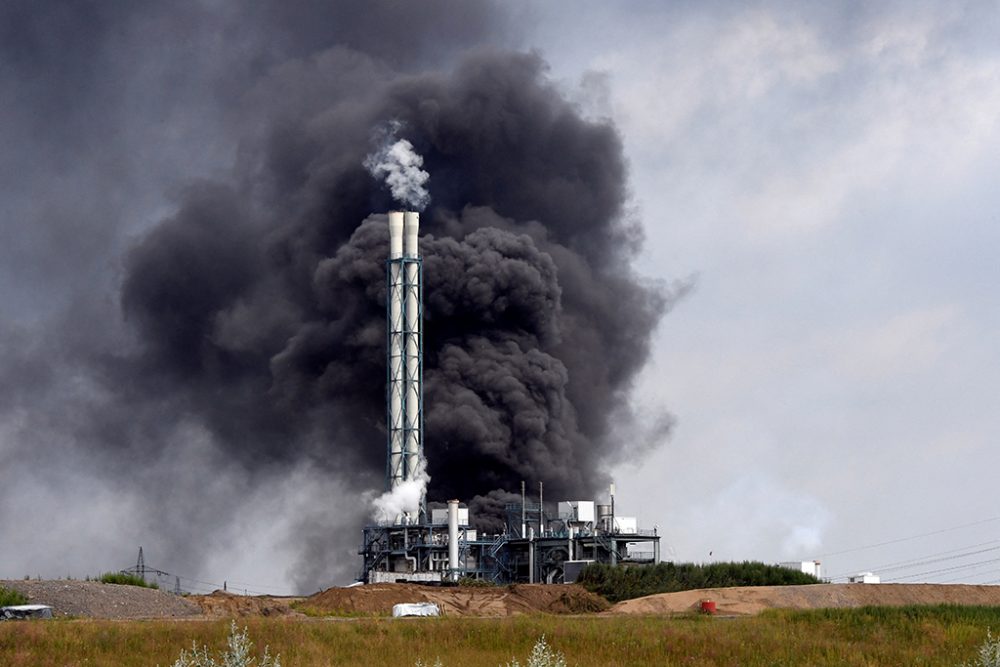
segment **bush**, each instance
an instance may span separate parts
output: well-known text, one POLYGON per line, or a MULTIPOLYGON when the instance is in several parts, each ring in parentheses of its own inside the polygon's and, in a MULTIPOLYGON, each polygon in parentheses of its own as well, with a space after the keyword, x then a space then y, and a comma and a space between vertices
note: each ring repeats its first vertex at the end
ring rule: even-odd
POLYGON ((1000 638, 993 638, 991 633, 988 629, 986 639, 979 649, 978 656, 974 662, 965 663, 960 667, 1000 667, 1000 638))
POLYGON ((668 563, 639 566, 613 566, 595 563, 584 568, 576 581, 592 592, 602 595, 610 601, 615 602, 653 594, 705 588, 715 588, 745 586, 767 586, 813 584, 821 583, 817 578, 799 571, 759 562, 745 561, 741 563, 682 564, 668 563))
POLYGON ((208 648, 204 646, 199 650, 194 642, 190 654, 183 649, 172 667, 251 667, 255 665, 259 667, 280 667, 280 654, 272 658, 269 654, 268 647, 265 647, 263 655, 259 663, 253 655, 253 642, 249 639, 246 626, 240 633, 237 629, 236 623, 232 620, 229 637, 227 641, 228 650, 220 655, 218 661, 210 655, 208 648))
MULTIPOLYGON (((533 648, 524 667, 567 667, 565 656, 561 653, 553 650, 545 640, 543 635, 536 643, 533 648)), ((433 665, 428 665, 419 660, 415 663, 415 667, 443 667, 442 663, 440 659, 436 659, 433 665)), ((499 667, 522 667, 516 658, 504 665, 499 667)), ((185 665, 176 665, 173 667, 188 667, 185 665)))
POLYGON ((103 583, 112 584, 137 586, 154 589, 158 589, 158 584, 154 583, 148 583, 142 578, 136 575, 119 572, 115 573, 109 572, 101 575, 99 581, 103 583))
POLYGON ((474 577, 463 577, 458 580, 457 585, 464 587, 493 588, 499 587, 497 586, 499 585, 492 581, 484 579, 478 579, 474 577))
MULTIPOLYGON (((529 656, 525 667, 566 667, 566 662, 563 654, 552 649, 546 642, 543 635, 534 646, 529 656)), ((521 667, 518 661, 515 658, 512 662, 507 663, 506 667, 521 667)))
POLYGON ((28 598, 20 592, 0 586, 0 606, 11 606, 28 604, 28 598))

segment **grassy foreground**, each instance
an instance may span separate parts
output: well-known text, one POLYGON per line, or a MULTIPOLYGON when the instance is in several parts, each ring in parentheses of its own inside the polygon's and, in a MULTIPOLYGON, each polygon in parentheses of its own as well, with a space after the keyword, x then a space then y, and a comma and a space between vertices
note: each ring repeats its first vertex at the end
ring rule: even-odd
MULTIPOLYGON (((418 658, 429 664, 439 657, 445 667, 497 667, 516 657, 522 661, 542 634, 553 648, 565 654, 569 667, 708 665, 772 666, 777 665, 947 665, 953 667, 973 657, 988 628, 1000 628, 1000 608, 968 607, 913 607, 801 612, 771 611, 757 617, 733 619, 698 617, 572 617, 538 616, 492 619, 474 618, 313 620, 248 619, 245 623, 260 653, 266 643, 286 667, 325 667, 334 665, 412 667, 418 658)), ((59 620, 46 622, 0 622, 0 665, 7 667, 169 666, 192 641, 217 649, 224 647, 229 621, 146 621, 134 622, 59 620)))

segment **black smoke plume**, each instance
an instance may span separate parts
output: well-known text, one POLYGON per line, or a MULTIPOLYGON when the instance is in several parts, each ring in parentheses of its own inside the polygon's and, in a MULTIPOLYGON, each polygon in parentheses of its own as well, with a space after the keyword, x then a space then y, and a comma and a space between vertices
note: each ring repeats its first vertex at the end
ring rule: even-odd
MULTIPOLYGON (((483 527, 496 527, 497 502, 524 480, 544 482, 548 497, 588 497, 606 481, 604 469, 642 443, 615 438, 628 427, 630 386, 648 357, 651 333, 675 294, 640 281, 630 267, 642 239, 639 223, 626 215, 627 171, 620 138, 611 123, 587 120, 548 79, 541 56, 486 48, 461 55, 470 42, 507 20, 492 5, 442 1, 419 4, 427 29, 419 40, 391 39, 385 25, 413 27, 410 3, 375 3, 379 21, 339 3, 267 3, 247 17, 232 9, 212 18, 227 27, 247 22, 259 30, 232 52, 254 54, 231 73, 201 83, 219 94, 217 128, 237 149, 233 170, 209 170, 183 186, 173 177, 173 212, 151 225, 119 224, 129 234, 108 232, 120 247, 120 296, 65 310, 43 336, 1 356, 5 394, 15 393, 14 405, 59 405, 59 412, 28 417, 38 457, 99 461, 97 477, 113 487, 127 479, 140 507, 161 508, 166 557, 202 561, 217 547, 203 536, 233 519, 243 499, 292 474, 334 484, 328 512, 312 506, 290 520, 297 566, 291 576, 304 589, 356 568, 349 559, 365 507, 345 500, 381 488, 385 461, 385 276, 391 196, 363 167, 373 128, 394 122, 424 160, 432 203, 422 216, 425 293, 426 445, 431 499, 480 497, 483 527), (456 39, 432 20, 458 13, 467 29, 456 39), (80 392, 63 382, 71 371, 80 392)), ((135 19, 97 15, 94 39, 103 44, 135 19)), ((152 5, 129 10, 170 33, 175 24, 152 5)), ((17 17, 41 34, 40 16, 17 17)), ((56 3, 68 17, 78 10, 56 3)))

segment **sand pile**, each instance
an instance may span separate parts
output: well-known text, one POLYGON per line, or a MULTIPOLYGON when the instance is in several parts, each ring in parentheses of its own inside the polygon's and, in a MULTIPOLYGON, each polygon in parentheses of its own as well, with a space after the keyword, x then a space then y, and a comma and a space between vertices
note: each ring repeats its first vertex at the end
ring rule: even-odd
POLYGON ((516 585, 501 587, 439 587, 410 584, 376 584, 346 588, 332 588, 305 599, 303 606, 319 612, 349 615, 386 615, 391 613, 392 606, 399 603, 428 602, 437 604, 445 615, 499 617, 533 613, 567 614, 602 611, 610 606, 603 599, 576 585, 516 585))
POLYGON ((291 605, 303 599, 296 597, 249 596, 237 595, 227 592, 218 590, 209 595, 192 595, 186 598, 200 607, 203 615, 213 618, 226 618, 256 616, 304 616, 299 612, 294 610, 291 605))
POLYGON ((929 605, 945 604, 1000 606, 1000 586, 917 584, 818 584, 795 586, 747 587, 704 589, 654 595, 618 603, 606 613, 613 614, 629 614, 652 615, 690 612, 699 608, 701 601, 708 599, 716 602, 719 615, 753 615, 770 608, 806 609, 877 606, 929 605))

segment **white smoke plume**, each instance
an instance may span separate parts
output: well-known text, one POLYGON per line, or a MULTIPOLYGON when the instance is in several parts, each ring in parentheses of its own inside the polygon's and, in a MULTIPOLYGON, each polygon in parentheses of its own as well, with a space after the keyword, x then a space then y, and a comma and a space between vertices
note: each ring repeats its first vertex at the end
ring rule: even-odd
POLYGON ((421 168, 423 164, 423 158, 415 152, 410 141, 397 137, 397 133, 403 127, 400 121, 391 121, 374 133, 379 144, 377 150, 366 157, 363 164, 372 176, 378 179, 384 178, 391 191, 393 198, 398 202, 419 211, 423 210, 430 202, 430 194, 424 186, 430 175, 421 168))
POLYGON ((373 511, 373 517, 377 523, 389 523, 394 522, 405 513, 416 517, 419 511, 421 501, 425 494, 430 478, 426 471, 426 463, 422 456, 418 465, 415 478, 399 483, 393 490, 384 493, 372 501, 373 511))

